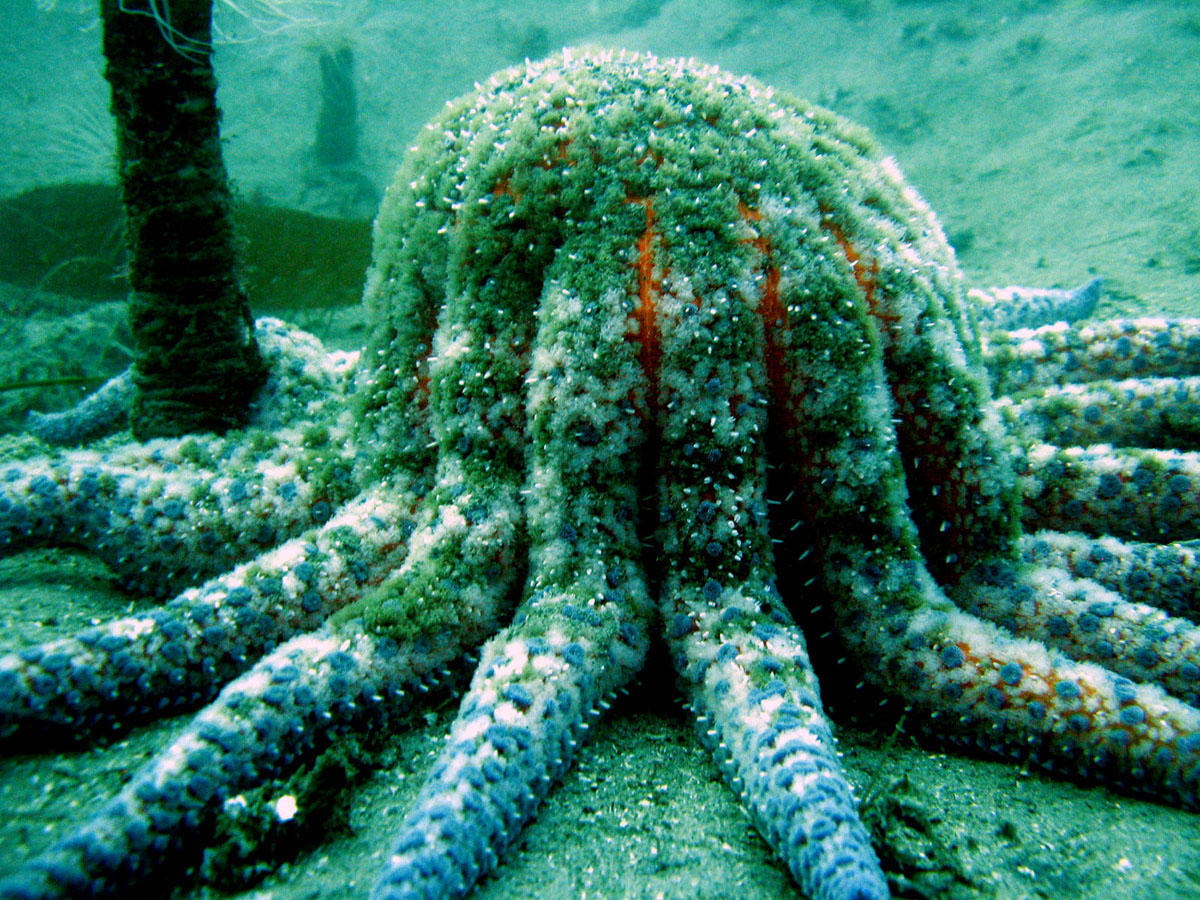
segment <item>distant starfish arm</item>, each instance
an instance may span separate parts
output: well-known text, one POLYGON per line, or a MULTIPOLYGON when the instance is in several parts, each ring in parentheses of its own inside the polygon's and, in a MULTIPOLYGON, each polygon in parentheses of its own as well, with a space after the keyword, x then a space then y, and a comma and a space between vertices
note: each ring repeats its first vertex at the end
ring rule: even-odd
POLYGON ((1155 606, 1127 601, 1123 596, 1089 579, 1073 577, 1058 568, 1013 566, 1011 570, 997 567, 990 578, 974 579, 961 585, 953 597, 963 610, 981 616, 1027 638, 1055 648, 1074 659, 1095 662, 1128 679, 1160 685, 1174 696, 1194 704, 1200 684, 1200 629, 1187 619, 1173 617, 1155 606))
POLYGON ((969 290, 966 295, 983 330, 998 329, 1030 328, 1062 321, 1069 322, 1090 317, 1099 303, 1103 279, 1094 278, 1076 287, 1069 289, 1041 289, 1012 286, 969 290))
POLYGON ((52 413, 29 412, 26 428, 30 433, 51 445, 77 445, 111 434, 127 426, 130 407, 135 389, 131 369, 127 369, 106 382, 82 401, 70 409, 52 413))

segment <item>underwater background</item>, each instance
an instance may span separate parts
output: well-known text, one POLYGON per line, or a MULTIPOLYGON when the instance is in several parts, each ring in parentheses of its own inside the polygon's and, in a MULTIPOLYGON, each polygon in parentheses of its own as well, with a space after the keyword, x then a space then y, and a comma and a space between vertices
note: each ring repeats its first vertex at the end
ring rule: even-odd
MULTIPOLYGON (((970 283, 1069 286, 1099 274, 1106 282, 1099 314, 1200 315, 1200 3, 1087 0, 970 2, 867 0, 579 0, 300 2, 248 2, 240 15, 218 1, 216 62, 225 147, 252 306, 310 328, 335 346, 358 347, 366 327, 356 301, 369 253, 370 219, 393 169, 423 122, 494 70, 569 45, 590 44, 699 58, 825 105, 871 129, 940 216, 970 283)), ((120 227, 96 4, 77 0, 5 0, 0 6, 0 129, 0 385, 103 377, 124 368, 120 227)), ((1185 898, 1200 895, 1200 816, 1019 773, 1018 767, 923 750, 906 733, 891 739, 845 721, 839 732, 848 773, 911 865, 928 873, 913 897, 1185 898)), ((723 785, 669 690, 657 700, 647 690, 615 707, 503 866, 474 897, 789 897, 798 895, 723 785)), ((279 898, 362 896, 374 878, 400 813, 414 794, 454 710, 446 705, 394 744, 392 768, 364 778, 332 834, 245 895, 279 898)), ((46 843, 83 808, 114 790, 163 740, 183 727, 187 717, 140 729, 111 747, 68 755, 0 760, 0 872, 46 843)), ((102 567, 83 557, 47 551, 0 562, 0 650, 26 646, 136 607, 138 601, 113 590, 102 567)), ((18 429, 27 409, 67 405, 88 390, 84 383, 0 391, 0 426, 18 429)))

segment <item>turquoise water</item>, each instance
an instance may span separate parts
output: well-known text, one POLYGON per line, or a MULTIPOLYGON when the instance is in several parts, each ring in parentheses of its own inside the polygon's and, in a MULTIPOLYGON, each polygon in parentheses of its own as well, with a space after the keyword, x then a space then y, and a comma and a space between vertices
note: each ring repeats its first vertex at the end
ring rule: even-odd
MULTIPOLYGON (((360 223, 367 219, 415 131, 446 102, 501 67, 569 45, 592 44, 700 58, 832 107, 872 129, 944 222, 968 279, 977 284, 1069 285, 1100 273, 1107 282, 1101 314, 1200 313, 1200 4, 1137 2, 753 2, 749 1, 415 2, 281 3, 284 14, 250 3, 251 20, 219 8, 217 64, 227 164, 240 202, 360 223)), ((786 897, 793 889, 744 820, 670 699, 641 697, 619 709, 521 842, 523 847, 478 896, 786 897)), ((929 754, 906 737, 884 750, 884 736, 846 732, 849 773, 865 792, 874 783, 923 811, 907 840, 937 858, 934 869, 957 873, 963 896, 1185 897, 1200 881, 1196 818, 1160 807, 1018 774, 1018 767, 929 754)), ((0 59, 0 198, 63 183, 113 185, 112 143, 93 4, 62 1, 46 12, 30 0, 8 0, 0 10, 8 51, 0 59)), ((7 314, 0 326, 0 379, 99 376, 122 366, 119 248, 104 243, 105 227, 88 232, 110 251, 89 284, 108 279, 112 296, 93 297, 18 239, 47 224, 0 221, 0 272, 12 273, 0 290, 7 314)), ((17 760, 0 767, 0 871, 70 817, 77 793, 108 790, 178 723, 151 729, 101 753, 17 760)), ((0 622, 8 647, 35 640, 90 617, 113 615, 127 603, 77 558, 38 557, 9 561, 0 572, 0 622)), ((419 779, 380 774, 354 795, 354 834, 318 848, 268 885, 273 897, 360 896, 388 843, 388 829, 419 779)), ((296 318, 348 347, 362 336, 362 320, 351 306, 317 310, 297 299, 296 318)), ((418 774, 435 751, 450 714, 445 709, 394 751, 418 774)), ((58 204, 51 231, 66 234, 95 211, 77 192, 58 204)), ((70 387, 53 396, 5 391, 11 428, 27 405, 68 401, 70 387)), ((300 280, 284 255, 277 277, 300 280)))

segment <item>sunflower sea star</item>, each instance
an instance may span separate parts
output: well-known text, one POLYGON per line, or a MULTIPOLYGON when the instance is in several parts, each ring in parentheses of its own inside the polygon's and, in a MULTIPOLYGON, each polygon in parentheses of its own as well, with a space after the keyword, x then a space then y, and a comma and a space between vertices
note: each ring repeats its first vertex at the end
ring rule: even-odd
POLYGON ((1041 303, 1086 314, 1098 286, 1067 293, 965 295, 952 253, 933 215, 865 133, 825 111, 695 62, 625 54, 571 53, 501 73, 444 111, 407 155, 380 211, 366 293, 376 330, 362 355, 329 355, 277 322, 258 325, 272 375, 244 432, 91 447, 9 465, 0 479, 3 542, 9 551, 49 541, 80 544, 102 555, 132 587, 175 596, 161 608, 0 660, 1 735, 101 734, 172 707, 213 699, 185 733, 88 822, 0 887, 0 897, 96 896, 191 865, 237 792, 285 774, 359 729, 396 727, 411 702, 482 644, 479 661, 444 750, 405 821, 374 894, 379 898, 462 896, 490 868, 570 762, 590 719, 640 670, 652 633, 663 631, 702 737, 758 827, 810 897, 885 898, 888 889, 839 766, 796 615, 822 604, 866 680, 909 705, 934 733, 1196 805, 1200 714, 1190 706, 1200 674, 1195 626, 1144 604, 1161 580, 1171 614, 1193 611, 1194 550, 1130 542, 1195 536, 1199 467, 1193 455, 1169 449, 1064 448, 1046 442, 1122 441, 1166 448, 1196 423, 1186 348, 1200 337, 1200 323, 1145 320, 1000 332, 983 342, 975 323, 1041 303), (1107 403, 1128 396, 1162 415, 1137 427, 1107 403))

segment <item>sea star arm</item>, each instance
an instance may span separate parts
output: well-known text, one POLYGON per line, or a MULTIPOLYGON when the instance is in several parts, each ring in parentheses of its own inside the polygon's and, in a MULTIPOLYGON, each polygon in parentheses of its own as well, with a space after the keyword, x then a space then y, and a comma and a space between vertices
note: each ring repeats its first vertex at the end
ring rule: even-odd
POLYGON ((930 226, 920 211, 927 209, 890 160, 875 158, 876 148, 840 134, 847 175, 836 191, 815 190, 820 220, 806 223, 798 209, 786 219, 759 223, 768 268, 780 273, 764 307, 778 310, 765 319, 768 355, 777 358, 773 410, 797 452, 800 515, 819 543, 829 543, 808 513, 833 509, 830 473, 845 473, 849 483, 840 492, 863 490, 863 506, 845 524, 853 530, 861 520, 910 518, 920 536, 920 555, 935 580, 953 583, 981 561, 1012 556, 1019 531, 1012 472, 1004 462, 1008 443, 992 406, 970 309, 939 226, 930 226))
POLYGON ((270 319, 259 321, 258 335, 270 367, 267 383, 254 400, 250 430, 225 437, 198 435, 179 441, 155 441, 112 449, 88 448, 11 464, 0 473, 0 552, 7 553, 47 544, 80 546, 105 560, 127 588, 164 596, 251 558, 325 520, 357 491, 352 475, 353 455, 348 449, 348 423, 341 414, 350 355, 327 353, 316 340, 270 319))
POLYGON ((76 445, 95 440, 127 427, 130 408, 135 390, 132 369, 127 369, 106 382, 72 408, 54 413, 29 412, 27 430, 47 444, 56 445, 76 445))
POLYGON ((330 748, 344 734, 392 726, 413 700, 444 680, 448 666, 463 652, 461 641, 482 635, 466 620, 461 630, 434 633, 401 643, 355 629, 329 629, 290 640, 229 685, 179 738, 149 763, 87 823, 26 864, 20 872, 0 882, 0 897, 11 900, 117 896, 170 870, 194 866, 222 816, 238 816, 237 794, 281 777, 330 748))
POLYGON ((569 243, 547 275, 528 387, 530 475, 525 489, 531 560, 525 598, 511 626, 488 643, 443 752, 400 830, 398 840, 372 896, 379 898, 464 896, 482 873, 489 871, 534 812, 543 796, 569 766, 593 716, 641 668, 649 636, 650 603, 641 567, 637 517, 640 458, 645 423, 637 416, 640 368, 624 332, 626 291, 604 288, 605 281, 574 286, 556 278, 573 252, 569 243))
POLYGON ((1093 580, 1122 594, 1132 602, 1145 603, 1162 609, 1172 615, 1196 619, 1200 613, 1200 552, 1194 542, 1169 544, 1125 542, 1109 537, 1091 537, 1078 533, 1039 531, 1024 537, 1021 542, 1023 559, 1034 564, 1061 568, 1079 577, 1093 580))
POLYGON ((163 597, 251 558, 325 520, 354 493, 350 462, 325 428, 315 427, 271 434, 272 453, 236 453, 226 456, 227 467, 221 470, 189 466, 188 458, 215 461, 225 440, 198 438, 187 441, 182 449, 148 446, 141 460, 106 461, 99 451, 75 450, 56 460, 32 460, 7 466, 0 475, 0 505, 6 513, 0 536, 6 554, 47 545, 80 547, 106 562, 125 588, 163 597))
POLYGON ((400 561, 411 526, 413 499, 368 494, 349 504, 326 524, 175 598, 160 608, 84 630, 76 635, 0 657, 0 736, 7 742, 34 734, 76 740, 126 727, 174 708, 193 706, 215 695, 225 681, 246 669, 261 654, 298 633, 315 628, 334 611, 357 599, 371 584, 377 584, 400 561))
MULTIPOLYGON (((433 341, 436 359, 430 370, 430 404, 439 410, 434 429, 439 459, 432 506, 440 510, 429 534, 413 538, 414 554, 423 558, 416 584, 404 569, 384 589, 338 617, 360 616, 366 628, 388 634, 408 630, 407 617, 438 620, 446 632, 439 642, 459 646, 465 628, 473 647, 496 630, 525 574, 518 556, 526 551, 527 516, 520 499, 526 476, 520 403, 526 371, 522 348, 528 345, 529 317, 508 315, 511 309, 499 305, 491 322, 466 319, 472 301, 460 296, 448 305, 433 341)), ((427 897, 467 891, 481 872, 493 867, 499 853, 534 809, 548 782, 542 777, 529 786, 518 778, 535 739, 545 752, 551 731, 566 742, 581 727, 584 709, 561 700, 535 703, 526 686, 547 673, 517 665, 514 682, 496 691, 480 684, 499 669, 514 675, 504 656, 512 644, 496 638, 485 647, 473 685, 463 703, 446 750, 401 829, 399 840, 375 891, 385 897, 415 885, 432 885, 427 897), (537 734, 520 719, 536 715, 537 734)), ((555 649, 577 667, 576 651, 559 644, 555 649)), ((552 651, 526 644, 529 654, 552 651)))
POLYGON ((856 800, 842 770, 834 738, 824 714, 802 634, 792 622, 778 621, 777 606, 768 615, 752 596, 757 585, 739 585, 714 602, 708 595, 716 591, 706 582, 702 585, 678 585, 673 592, 673 606, 697 630, 683 635, 684 623, 678 617, 667 629, 677 653, 688 661, 680 663, 702 742, 709 748, 729 785, 737 792, 759 832, 785 863, 806 894, 815 898, 887 898, 886 882, 859 816, 856 800), (712 626, 720 640, 703 638, 700 631, 712 626))
POLYGON ((1139 378, 1148 376, 1177 377, 1198 375, 1197 362, 1200 358, 1200 319, 1137 318, 1082 322, 1071 326, 1063 322, 1036 328, 992 333, 985 344, 984 358, 997 394, 1017 394, 1039 386, 1105 379, 1139 378))
POLYGON ((1037 443, 1027 449, 1017 462, 1022 499, 1022 520, 1029 531, 1045 529, 1105 534, 1124 539, 1165 542, 1190 539, 1200 532, 1200 453, 1134 448, 1115 448, 1105 445, 1063 448, 1037 443))
POLYGON ((664 513, 660 534, 666 560, 660 605, 672 654, 702 739, 764 838, 785 862, 805 894, 818 900, 886 898, 889 891, 840 763, 802 635, 786 609, 776 586, 767 509, 767 386, 761 320, 745 313, 747 298, 716 289, 711 297, 668 279, 657 306, 656 325, 661 336, 663 372, 687 373, 687 378, 665 377, 659 388, 662 409, 660 506, 664 513))
POLYGON ((1200 377, 1187 376, 1100 381, 1040 387, 1035 394, 999 398, 996 403, 998 411, 1009 427, 1031 441, 1083 446, 1098 444, 1145 447, 1195 447, 1200 445, 1200 377))
POLYGON ((961 609, 999 624, 1010 632, 1057 649, 1072 659, 1096 662, 1115 673, 1142 683, 1153 683, 1187 703, 1195 704, 1200 676, 1200 629, 1187 619, 1172 617, 1153 605, 1133 602, 1092 580, 1072 577, 1066 570, 1052 567, 996 567, 990 578, 982 575, 960 586, 953 594, 961 609))
POLYGON ((997 329, 1033 328, 1062 321, 1070 322, 1090 318, 1099 301, 1102 285, 1101 278, 1094 278, 1071 289, 1041 289, 1016 286, 969 289, 967 296, 979 328, 986 332, 997 329))
MULTIPOLYGON (((592 721, 642 664, 649 635, 645 586, 635 561, 605 546, 603 556, 589 555, 581 578, 558 585, 548 583, 518 609, 516 623, 485 646, 476 676, 461 706, 448 742, 399 831, 399 836, 373 896, 381 898, 416 896, 463 897, 480 875, 491 870, 547 792, 569 766, 592 721)), ((579 544, 587 544, 591 536, 581 530, 575 535, 579 544)))
MULTIPOLYGON (((929 611, 907 618, 902 627, 873 625, 894 635, 893 639, 874 638, 881 676, 904 684, 911 703, 937 716, 930 727, 941 739, 970 741, 993 752, 1019 752, 1042 765, 1119 785, 1189 807, 1197 806, 1197 768, 1200 758, 1200 712, 1151 685, 1137 684, 1090 663, 1078 663, 1028 641, 1013 638, 978 619, 956 611, 941 613, 929 611)), ((857 649, 866 650, 858 641, 862 632, 851 632, 857 649)))
MULTIPOLYGON (((357 353, 328 354, 317 339, 277 319, 263 318, 254 322, 254 335, 266 366, 266 380, 248 401, 248 425, 270 427, 300 418, 309 418, 316 410, 311 407, 329 406, 333 395, 341 396, 346 372, 357 353)), ((69 446, 94 441, 127 427, 135 390, 133 369, 129 368, 109 380, 73 407, 56 413, 30 412, 27 431, 50 445, 69 446)))

